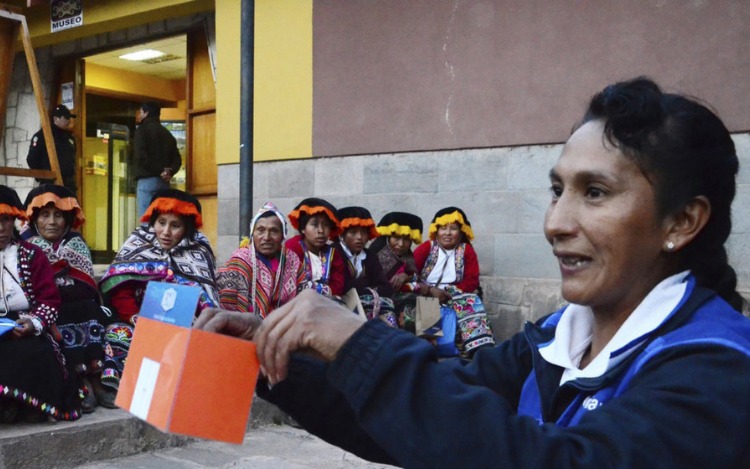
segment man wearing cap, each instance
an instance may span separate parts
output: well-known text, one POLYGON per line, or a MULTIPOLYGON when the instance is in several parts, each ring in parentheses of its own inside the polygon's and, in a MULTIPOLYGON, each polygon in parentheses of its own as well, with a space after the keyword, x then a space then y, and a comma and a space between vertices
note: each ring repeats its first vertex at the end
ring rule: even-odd
MULTIPOLYGON (((61 104, 56 106, 52 112, 52 124, 51 128, 64 187, 77 194, 77 187, 75 166, 76 158, 76 144, 74 136, 70 130, 72 118, 76 117, 65 105, 61 104)), ((32 138, 27 157, 27 163, 30 169, 50 170, 51 167, 43 133, 41 128, 32 138)), ((54 184, 55 180, 47 179, 36 179, 39 184, 54 184)))

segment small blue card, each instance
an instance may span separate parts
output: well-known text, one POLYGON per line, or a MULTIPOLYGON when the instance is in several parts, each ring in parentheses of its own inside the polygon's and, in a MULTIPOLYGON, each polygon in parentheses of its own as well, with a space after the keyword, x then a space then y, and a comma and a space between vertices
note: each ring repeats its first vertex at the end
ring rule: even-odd
POLYGON ((191 327, 202 289, 197 286, 191 286, 152 281, 148 283, 140 311, 140 316, 183 327, 191 327))
POLYGON ((0 336, 15 329, 19 324, 15 321, 11 319, 7 318, 0 318, 0 336))

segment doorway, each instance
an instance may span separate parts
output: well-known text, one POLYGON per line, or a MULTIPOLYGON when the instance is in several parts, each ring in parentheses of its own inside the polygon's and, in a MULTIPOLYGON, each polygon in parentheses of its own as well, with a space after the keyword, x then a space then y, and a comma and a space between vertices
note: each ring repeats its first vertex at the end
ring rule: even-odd
POLYGON ((83 227, 83 234, 91 250, 94 264, 109 264, 128 236, 137 225, 140 214, 136 213, 135 182, 132 177, 133 165, 133 138, 136 128, 135 116, 142 102, 157 101, 162 105, 162 124, 169 129, 176 138, 182 159, 182 166, 171 182, 172 187, 185 190, 186 180, 186 113, 185 106, 186 84, 186 35, 181 35, 82 58, 83 96, 81 122, 81 171, 80 198, 87 220, 83 227), (147 50, 161 53, 160 57, 140 60, 128 60, 120 58, 132 53, 147 50))

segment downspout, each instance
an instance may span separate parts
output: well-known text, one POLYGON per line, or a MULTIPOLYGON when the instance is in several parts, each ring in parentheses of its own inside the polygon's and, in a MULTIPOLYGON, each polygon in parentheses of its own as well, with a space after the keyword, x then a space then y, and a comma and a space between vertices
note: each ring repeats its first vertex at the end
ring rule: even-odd
POLYGON ((254 98, 253 90, 254 82, 254 10, 255 4, 254 0, 242 0, 241 7, 241 64, 240 125, 240 175, 239 200, 240 222, 239 228, 240 238, 249 234, 249 224, 252 218, 253 204, 253 130, 254 122, 253 118, 254 98))

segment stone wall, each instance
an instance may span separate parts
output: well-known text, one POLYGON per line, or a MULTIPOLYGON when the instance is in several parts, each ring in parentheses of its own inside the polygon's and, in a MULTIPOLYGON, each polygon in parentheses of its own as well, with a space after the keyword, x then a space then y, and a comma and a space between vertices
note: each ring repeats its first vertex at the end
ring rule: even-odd
MULTIPOLYGON (((35 55, 45 98, 45 106, 49 108, 50 89, 55 78, 54 74, 59 61, 72 60, 115 48, 128 46, 138 43, 182 33, 197 27, 201 27, 206 18, 213 18, 213 12, 189 16, 174 18, 107 33, 100 34, 46 47, 35 49, 35 55)), ((11 88, 8 95, 8 101, 3 139, 0 143, 0 165, 14 167, 27 168, 26 157, 31 138, 41 125, 25 55, 20 51, 14 61, 11 88)), ((16 188, 22 200, 33 186, 33 180, 28 178, 0 176, 0 183, 16 188)), ((83 125, 79 121, 75 125, 83 125)))
MULTIPOLYGON (((474 244, 478 254, 485 300, 497 337, 505 338, 518 331, 526 320, 533 320, 559 307, 564 302, 559 294, 559 274, 556 262, 542 232, 544 214, 550 199, 548 173, 561 151, 561 144, 521 147, 357 156, 260 163, 254 165, 253 212, 266 201, 271 201, 288 214, 302 198, 313 196, 325 198, 336 206, 359 205, 366 206, 377 220, 388 211, 397 210, 409 211, 422 217, 426 229, 435 212, 440 208, 451 205, 459 206, 466 212, 476 236, 474 244)), ((742 167, 738 182, 734 229, 728 244, 731 261, 738 273, 741 291, 750 296, 750 218, 742 216, 750 207, 750 134, 734 135, 742 167)), ((239 165, 219 166, 219 208, 217 257, 220 264, 226 260, 238 243, 239 181, 239 165)))

